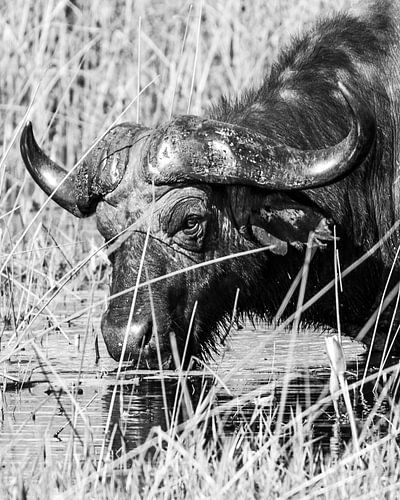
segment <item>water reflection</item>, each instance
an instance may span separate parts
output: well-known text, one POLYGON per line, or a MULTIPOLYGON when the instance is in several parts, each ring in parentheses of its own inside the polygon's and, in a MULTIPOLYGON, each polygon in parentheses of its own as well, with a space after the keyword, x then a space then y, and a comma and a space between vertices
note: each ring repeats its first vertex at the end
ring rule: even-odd
MULTIPOLYGON (((185 389, 190 398, 189 406, 182 396, 182 387, 177 379, 164 380, 143 378, 130 385, 109 386, 102 397, 102 406, 104 413, 111 412, 111 423, 108 435, 108 441, 113 458, 119 456, 124 452, 131 450, 144 442, 155 425, 166 431, 170 429, 172 417, 177 425, 186 423, 192 408, 196 411, 209 395, 212 387, 214 394, 204 407, 209 410, 203 412, 204 419, 198 418, 201 412, 197 412, 197 426, 205 425, 204 436, 216 438, 212 428, 218 427, 218 436, 231 436, 240 430, 243 435, 252 436, 257 435, 264 426, 274 431, 282 395, 282 387, 278 381, 267 383, 249 393, 235 396, 224 388, 218 387, 212 377, 191 376, 187 381, 185 389), (112 410, 113 391, 117 391, 112 410), (209 390, 204 390, 206 384, 209 390)), ((326 369, 311 375, 307 370, 297 376, 291 378, 288 385, 282 423, 283 427, 323 398, 328 400, 312 415, 306 414, 300 421, 309 428, 314 447, 331 452, 333 456, 339 457, 345 445, 352 438, 348 415, 343 401, 339 400, 339 413, 336 412, 328 392, 329 374, 326 369)), ((366 383, 362 389, 358 388, 350 392, 355 420, 361 430, 373 407, 376 403, 373 383, 366 383)), ((388 415, 390 408, 388 399, 384 398, 377 409, 380 415, 388 415)), ((350 384, 358 379, 354 376, 349 379, 350 384)), ((293 433, 289 424, 288 436, 293 433)), ((355 364, 349 368, 358 368, 355 364)))
POLYGON ((110 450, 113 456, 120 456, 122 452, 130 450, 145 442, 154 426, 159 426, 163 431, 168 431, 173 423, 176 428, 191 416, 192 408, 197 408, 202 395, 207 394, 207 387, 211 387, 213 383, 213 378, 199 375, 185 379, 184 386, 185 395, 182 390, 182 385, 176 377, 164 379, 143 377, 139 380, 135 380, 132 384, 110 385, 102 396, 102 409, 105 414, 110 413, 111 418, 108 435, 110 450))
POLYGON ((174 403, 176 388, 176 382, 172 383, 168 381, 165 384, 165 396, 164 396, 161 381, 157 380, 142 380, 139 384, 112 386, 108 386, 106 391, 102 398, 102 410, 106 415, 109 411, 111 415, 109 432, 113 456, 120 456, 121 451, 132 449, 145 441, 151 430, 155 425, 167 430, 167 414, 164 405, 164 397, 171 409, 174 403), (113 391, 116 391, 116 398, 113 398, 113 391), (114 406, 110 406, 114 399, 114 406))

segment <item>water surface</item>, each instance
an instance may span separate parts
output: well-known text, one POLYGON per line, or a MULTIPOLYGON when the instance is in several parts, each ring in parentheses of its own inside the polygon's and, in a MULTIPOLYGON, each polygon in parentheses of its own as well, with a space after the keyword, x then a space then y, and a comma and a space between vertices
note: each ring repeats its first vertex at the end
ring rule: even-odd
MULTIPOLYGON (((102 449, 105 454, 115 456, 144 442, 154 425, 167 428, 176 406, 176 390, 180 383, 176 372, 156 373, 139 372, 129 369, 120 380, 116 380, 117 363, 108 356, 99 331, 97 312, 88 319, 86 315, 66 324, 61 323, 62 330, 42 336, 37 349, 29 344, 0 365, 2 376, 0 435, 1 454, 16 462, 23 462, 44 453, 58 459, 65 457, 72 436, 81 453, 89 445, 98 456, 102 449), (78 411, 72 402, 71 392, 79 405, 78 411)), ((222 405, 223 410, 219 412, 219 420, 226 434, 234 432, 240 427, 255 431, 258 424, 254 412, 255 407, 267 418, 273 418, 281 396, 282 384, 288 382, 285 373, 290 373, 285 419, 289 420, 296 408, 307 408, 327 392, 330 370, 324 342, 324 334, 313 331, 301 331, 294 338, 290 332, 274 332, 264 324, 254 326, 248 323, 242 329, 233 331, 221 353, 208 363, 204 370, 190 373, 185 382, 188 401, 180 406, 176 419, 180 423, 197 407, 199 400, 205 397, 208 388, 216 385, 213 405, 214 409, 222 405), (294 356, 288 366, 291 341, 295 341, 294 356)), ((326 447, 334 433, 335 417, 332 407, 328 407, 313 424, 315 437, 326 447)), ((364 347, 357 343, 345 338, 344 348, 349 368, 355 378, 362 372, 364 347)), ((362 421, 374 402, 373 394, 364 391, 363 395, 353 395, 353 402, 356 415, 362 421)), ((58 314, 58 321, 83 307, 82 301, 64 303, 65 310, 58 314)), ((43 318, 29 334, 31 338, 41 334, 45 322, 43 318)), ((11 332, 5 330, 1 340, 3 350, 12 336, 11 332)))

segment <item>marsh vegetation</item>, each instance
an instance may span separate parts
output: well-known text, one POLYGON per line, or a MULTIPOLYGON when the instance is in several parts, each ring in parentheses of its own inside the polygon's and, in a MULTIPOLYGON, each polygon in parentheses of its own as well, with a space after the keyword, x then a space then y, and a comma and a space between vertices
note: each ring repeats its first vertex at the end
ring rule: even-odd
POLYGON ((345 341, 351 410, 329 393, 330 368, 321 333, 293 334, 288 322, 285 329, 248 324, 233 333, 218 357, 189 372, 136 371, 127 365, 116 379, 117 364, 107 356, 101 337, 98 320, 107 300, 108 262, 93 219, 75 220, 36 189, 23 167, 18 147, 20 131, 28 118, 34 122, 41 145, 69 169, 89 145, 116 121, 140 121, 151 127, 177 113, 200 114, 223 94, 233 95, 263 79, 281 47, 319 15, 349 4, 344 0, 304 0, 184 2, 168 1, 5 1, 0 6, 1 45, 0 54, 0 194, 0 443, 0 498, 329 498, 397 498, 399 478, 399 409, 392 396, 397 392, 398 370, 396 366, 374 370, 363 364, 362 346, 345 341))

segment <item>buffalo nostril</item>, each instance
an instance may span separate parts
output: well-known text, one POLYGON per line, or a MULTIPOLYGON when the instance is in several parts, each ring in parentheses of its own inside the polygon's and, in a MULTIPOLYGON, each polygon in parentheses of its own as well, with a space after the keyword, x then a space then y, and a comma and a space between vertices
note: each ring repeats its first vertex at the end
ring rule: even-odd
POLYGON ((131 338, 135 343, 139 347, 143 347, 147 345, 150 341, 152 334, 152 329, 153 325, 152 320, 148 320, 144 322, 132 324, 129 331, 131 338))

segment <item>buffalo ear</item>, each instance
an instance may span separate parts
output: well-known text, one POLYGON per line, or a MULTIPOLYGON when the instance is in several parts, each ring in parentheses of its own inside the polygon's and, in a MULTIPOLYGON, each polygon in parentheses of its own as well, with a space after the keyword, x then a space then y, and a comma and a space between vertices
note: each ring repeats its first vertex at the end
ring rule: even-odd
POLYGON ((297 202, 281 194, 271 194, 266 197, 262 205, 251 213, 250 218, 250 224, 252 228, 253 236, 262 244, 267 240, 266 235, 274 237, 281 242, 281 249, 283 241, 297 247, 301 247, 307 243, 310 232, 315 232, 314 245, 324 248, 327 242, 333 240, 333 236, 326 218, 319 211, 312 207, 297 202))

